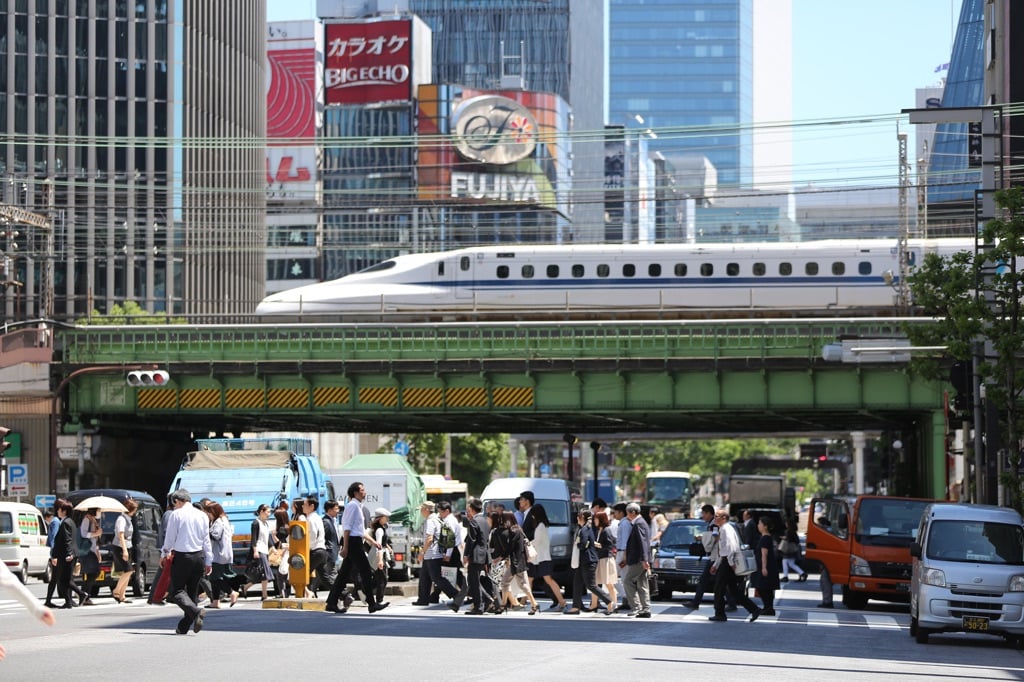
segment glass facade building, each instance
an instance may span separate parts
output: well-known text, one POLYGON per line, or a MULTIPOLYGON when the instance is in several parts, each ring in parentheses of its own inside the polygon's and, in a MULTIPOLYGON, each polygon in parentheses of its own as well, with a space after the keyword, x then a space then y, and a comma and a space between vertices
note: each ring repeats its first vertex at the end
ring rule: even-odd
MULTIPOLYGON (((953 202, 973 202, 975 191, 980 188, 981 176, 980 137, 973 160, 969 151, 968 123, 954 123, 937 125, 928 168, 929 223, 942 223, 942 212, 932 205, 953 202)), ((984 56, 985 33, 984 24, 985 0, 963 0, 942 101, 942 108, 982 106, 985 102, 984 79, 985 75, 984 56)))
POLYGON ((646 2, 631 0, 610 0, 609 124, 656 129, 658 137, 650 141, 650 148, 670 158, 682 153, 705 155, 715 165, 722 188, 752 184, 753 150, 751 124, 753 117, 753 0, 657 0, 646 2))
POLYGON ((107 313, 113 305, 131 301, 152 312, 252 311, 264 291, 263 156, 258 144, 241 145, 255 150, 250 183, 248 154, 219 148, 184 150, 185 136, 262 139, 265 1, 246 2, 244 12, 225 0, 0 0, 0 128, 0 201, 50 217, 53 228, 52 240, 39 229, 26 229, 15 250, 13 240, 0 245, 11 264, 7 276, 24 284, 20 289, 6 288, 6 318, 50 315, 59 320, 73 320, 95 310, 107 313), (259 70, 244 68, 251 53, 259 70), (189 297, 205 301, 200 307, 189 303, 189 297), (44 307, 43 291, 51 295, 44 307))

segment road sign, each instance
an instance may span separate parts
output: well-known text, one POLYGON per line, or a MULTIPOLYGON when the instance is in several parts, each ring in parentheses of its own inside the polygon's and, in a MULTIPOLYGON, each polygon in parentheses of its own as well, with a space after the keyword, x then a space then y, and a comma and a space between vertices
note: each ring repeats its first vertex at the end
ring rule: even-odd
POLYGON ((539 469, 541 476, 548 476, 551 472, 551 466, 545 463, 540 465, 539 469))
POLYGON ((409 452, 409 446, 408 442, 404 441, 397 441, 394 446, 394 452, 399 455, 403 456, 407 456, 409 452))
POLYGON ((24 464, 11 464, 7 466, 8 482, 8 494, 17 496, 28 494, 28 467, 24 464))
POLYGON ((35 506, 40 509, 44 510, 52 508, 56 500, 56 495, 50 494, 35 495, 35 506))

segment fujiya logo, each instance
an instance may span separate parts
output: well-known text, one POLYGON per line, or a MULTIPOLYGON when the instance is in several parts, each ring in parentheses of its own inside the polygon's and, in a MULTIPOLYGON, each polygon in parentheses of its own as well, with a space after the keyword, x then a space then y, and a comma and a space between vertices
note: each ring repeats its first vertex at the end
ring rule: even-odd
POLYGON ((485 95, 468 99, 457 107, 452 117, 453 135, 455 146, 460 155, 469 160, 495 165, 505 165, 513 163, 531 155, 536 147, 538 125, 528 108, 519 103, 505 97, 485 95))

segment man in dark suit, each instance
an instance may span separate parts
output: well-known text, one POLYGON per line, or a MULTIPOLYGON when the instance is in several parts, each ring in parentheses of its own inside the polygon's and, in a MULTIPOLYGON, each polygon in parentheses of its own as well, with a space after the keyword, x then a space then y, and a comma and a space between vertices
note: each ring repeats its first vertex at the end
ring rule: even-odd
POLYGON ((749 510, 744 510, 742 515, 743 521, 740 535, 742 542, 750 547, 755 547, 759 539, 760 534, 757 530, 756 523, 753 513, 749 510))
MULTIPOLYGON (((77 593, 81 601, 85 601, 86 595, 73 581, 72 574, 76 558, 75 535, 78 530, 71 517, 72 505, 64 499, 57 501, 55 508, 56 514, 60 522, 50 553, 50 561, 53 568, 51 580, 57 584, 58 595, 66 600, 62 608, 72 608, 74 604, 72 593, 77 593)), ((55 607, 47 599, 46 606, 55 607)))
POLYGON ((463 560, 467 568, 469 598, 472 604, 472 609, 466 613, 470 615, 480 615, 492 605, 493 585, 488 577, 483 577, 483 587, 487 594, 481 594, 481 576, 488 562, 488 540, 490 529, 483 511, 482 502, 477 498, 470 498, 467 503, 467 538, 465 543, 463 560))
POLYGON ((324 502, 324 535, 327 558, 321 570, 319 588, 329 589, 333 584, 338 572, 338 555, 340 547, 338 532, 337 517, 339 510, 339 504, 333 500, 324 502))

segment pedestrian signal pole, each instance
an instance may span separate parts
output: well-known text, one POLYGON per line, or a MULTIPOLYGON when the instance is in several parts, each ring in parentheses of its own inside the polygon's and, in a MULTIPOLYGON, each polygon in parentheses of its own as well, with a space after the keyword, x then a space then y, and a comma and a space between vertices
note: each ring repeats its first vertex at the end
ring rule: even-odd
POLYGON ((306 521, 291 521, 289 525, 288 560, 288 577, 293 589, 293 593, 298 598, 305 597, 306 589, 310 582, 309 561, 309 548, 308 529, 306 521))

